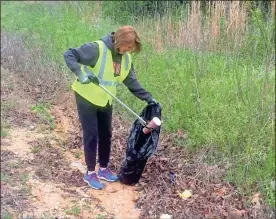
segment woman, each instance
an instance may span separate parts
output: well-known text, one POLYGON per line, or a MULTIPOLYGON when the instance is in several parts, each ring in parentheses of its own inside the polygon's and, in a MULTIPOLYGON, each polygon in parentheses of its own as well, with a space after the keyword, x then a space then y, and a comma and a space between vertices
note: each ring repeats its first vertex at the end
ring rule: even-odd
POLYGON ((85 160, 87 167, 87 171, 83 178, 88 185, 95 189, 101 189, 105 186, 100 182, 99 178, 111 182, 118 180, 117 176, 111 172, 108 166, 110 156, 110 152, 112 132, 111 124, 112 118, 112 98, 96 84, 100 83, 115 95, 117 84, 122 82, 130 91, 134 95, 140 99, 145 101, 149 104, 156 103, 151 94, 143 89, 137 80, 135 74, 134 67, 132 63, 130 53, 138 53, 141 49, 140 39, 135 29, 130 26, 121 26, 118 30, 100 38, 100 40, 94 42, 86 43, 77 48, 70 48, 64 54, 64 58, 67 65, 70 69, 77 77, 72 86, 75 94, 79 118, 82 126, 83 134, 83 140, 85 160), (97 145, 98 147, 98 153, 99 169, 97 174, 95 170, 96 163, 97 145))

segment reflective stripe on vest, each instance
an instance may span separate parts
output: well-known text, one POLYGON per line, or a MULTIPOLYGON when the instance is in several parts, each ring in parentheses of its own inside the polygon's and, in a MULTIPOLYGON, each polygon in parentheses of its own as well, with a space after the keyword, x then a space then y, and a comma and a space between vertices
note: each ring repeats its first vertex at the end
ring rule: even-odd
MULTIPOLYGON (((101 78, 99 77, 98 76, 99 83, 104 86, 117 86, 118 84, 118 82, 114 81, 108 81, 102 80, 102 76, 101 78)), ((86 67, 88 66, 84 66, 83 68, 84 70, 87 74, 91 74, 92 76, 96 76, 86 67)), ((101 71, 103 61, 101 64, 100 71, 101 71)), ((103 69, 104 71, 104 66, 103 69)))
POLYGON ((127 70, 129 61, 129 59, 128 55, 125 55, 125 70, 127 70))
POLYGON ((104 45, 103 48, 103 55, 101 63, 99 72, 98 77, 98 78, 100 81, 103 77, 105 66, 106 62, 107 50, 107 46, 104 45))

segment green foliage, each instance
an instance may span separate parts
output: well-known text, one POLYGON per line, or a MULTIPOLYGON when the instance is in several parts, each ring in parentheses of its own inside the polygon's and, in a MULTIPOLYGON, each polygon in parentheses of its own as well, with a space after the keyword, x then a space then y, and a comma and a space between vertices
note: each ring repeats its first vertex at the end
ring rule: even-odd
POLYGON ((1 128, 1 137, 4 137, 8 136, 8 130, 5 130, 1 128))
POLYGON ((96 219, 104 219, 106 217, 104 215, 98 214, 96 215, 96 219))
MULTIPOLYGON (((64 65, 63 54, 69 47, 76 47, 86 42, 96 40, 102 35, 114 30, 114 26, 111 22, 96 23, 87 23, 82 18, 82 14, 77 12, 77 5, 71 5, 77 3, 56 3, 54 6, 49 4, 49 5, 42 2, 31 4, 26 4, 23 2, 11 2, 4 4, 1 1, 1 18, 2 30, 23 35, 25 39, 26 46, 31 45, 37 47, 43 48, 45 57, 49 57, 62 66, 64 65)), ((91 5, 86 9, 92 11, 91 5)))
POLYGON ((105 17, 109 17, 122 25, 127 24, 132 21, 136 21, 140 19, 145 16, 154 16, 157 14, 162 15, 166 13, 171 9, 177 9, 181 5, 180 1, 104 1, 102 2, 103 8, 103 14, 105 17))
POLYGON ((4 219, 12 219, 12 215, 6 210, 2 213, 4 214, 1 214, 1 218, 4 219))
POLYGON ((80 151, 76 151, 74 154, 75 158, 80 159, 82 152, 80 151))
POLYGON ((1 172, 1 182, 7 182, 10 178, 10 177, 7 173, 3 172, 1 172))
POLYGON ((50 128, 53 129, 56 127, 55 121, 54 120, 51 115, 48 111, 49 111, 49 104, 45 103, 47 104, 41 103, 36 104, 31 106, 31 111, 37 114, 39 118, 48 124, 49 124, 50 128))
POLYGON ((24 172, 20 174, 20 180, 23 185, 27 185, 26 184, 29 179, 29 174, 26 172, 24 172))
POLYGON ((76 216, 80 214, 80 212, 81 212, 79 207, 75 206, 70 209, 65 211, 65 213, 71 215, 75 215, 76 216))
POLYGON ((249 29, 247 32, 244 46, 241 48, 240 53, 245 56, 250 56, 256 62, 260 65, 261 64, 265 61, 264 58, 275 58, 275 19, 271 19, 266 22, 262 22, 262 15, 260 9, 255 9, 257 10, 252 10, 252 16, 251 14, 252 19, 250 19, 248 27, 249 29))
POLYGON ((35 154, 38 153, 42 152, 41 151, 41 147, 37 146, 33 147, 31 147, 31 152, 35 154))
POLYGON ((8 167, 12 168, 16 168, 20 167, 20 163, 18 162, 10 162, 9 164, 8 162, 8 167))

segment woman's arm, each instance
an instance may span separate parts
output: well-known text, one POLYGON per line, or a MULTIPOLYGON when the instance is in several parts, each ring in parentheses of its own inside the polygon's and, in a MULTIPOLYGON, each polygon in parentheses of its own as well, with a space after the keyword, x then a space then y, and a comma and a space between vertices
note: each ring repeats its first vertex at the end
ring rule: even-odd
POLYGON ((81 46, 77 48, 70 48, 66 51, 64 52, 63 56, 68 68, 78 76, 79 75, 81 71, 79 63, 80 64, 81 64, 94 67, 99 57, 99 48, 97 43, 86 43, 81 46))
POLYGON ((123 82, 125 86, 129 89, 130 92, 138 98, 145 101, 149 103, 150 102, 152 101, 152 95, 143 88, 142 87, 138 81, 135 73, 133 64, 132 64, 128 75, 123 82))

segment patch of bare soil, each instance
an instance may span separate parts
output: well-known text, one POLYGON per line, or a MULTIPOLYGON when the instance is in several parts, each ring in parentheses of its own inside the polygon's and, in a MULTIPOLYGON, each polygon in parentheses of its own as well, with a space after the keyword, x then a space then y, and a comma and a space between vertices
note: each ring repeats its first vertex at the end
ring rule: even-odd
POLYGON ((101 215, 110 217, 104 209, 96 206, 95 203, 99 201, 92 196, 83 196, 78 193, 78 187, 85 185, 80 179, 82 175, 79 171, 70 169, 70 165, 66 165, 68 161, 55 145, 51 145, 47 139, 42 137, 40 133, 23 129, 12 129, 7 137, 10 141, 10 145, 1 146, 1 172, 5 174, 5 182, 1 182, 2 190, 2 209, 7 211, 16 218, 21 217, 39 218, 43 216, 47 218, 53 217, 64 218, 88 218, 92 215, 101 215))
MULTIPOLYGON (((65 148, 67 149, 66 156, 71 162, 71 166, 82 173, 79 179, 81 179, 86 170, 85 166, 84 157, 81 148, 82 144, 81 140, 79 123, 77 122, 75 113, 76 113, 74 102, 72 101, 73 97, 71 98, 57 106, 53 107, 52 112, 55 118, 59 122, 57 126, 56 133, 59 136, 64 140, 66 140, 65 148)), ((89 196, 95 197, 101 204, 103 208, 112 215, 117 218, 139 218, 140 211, 135 205, 134 199, 135 201, 138 197, 138 193, 135 189, 135 187, 128 186, 120 184, 119 182, 109 183, 104 182, 105 186, 103 190, 98 191, 92 189, 85 185, 84 187, 80 188, 80 192, 89 196)), ((124 143, 121 136, 118 138, 116 134, 112 136, 114 141, 112 155, 110 160, 112 165, 110 166, 116 173, 120 167, 119 162, 123 160, 117 158, 114 152, 118 152, 123 149, 124 143)), ((122 125, 120 129, 125 129, 122 125)), ((116 130, 119 131, 126 132, 122 130, 116 130)), ((115 118, 115 123, 118 123, 115 118)))

